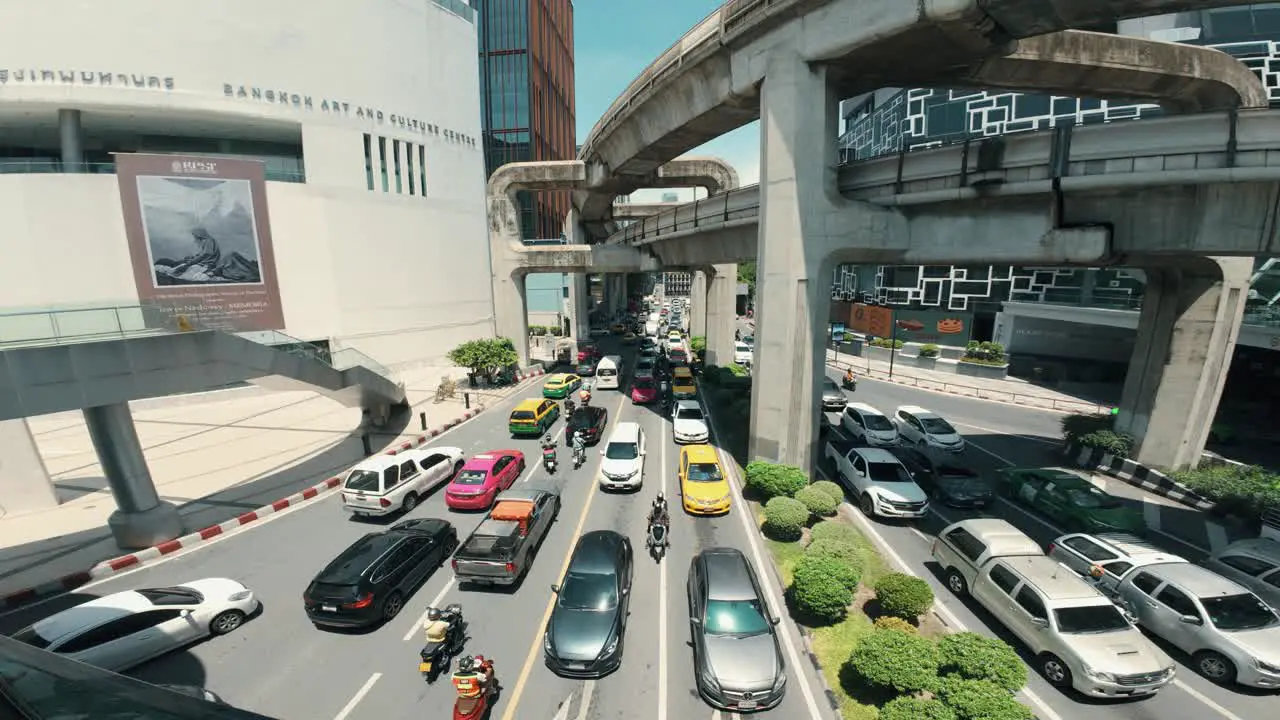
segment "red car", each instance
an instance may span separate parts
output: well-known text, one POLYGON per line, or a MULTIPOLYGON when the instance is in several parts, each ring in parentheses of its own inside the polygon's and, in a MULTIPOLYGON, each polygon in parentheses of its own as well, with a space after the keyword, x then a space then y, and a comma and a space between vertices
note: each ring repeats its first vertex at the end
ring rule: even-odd
POLYGON ((600 349, 592 344, 591 346, 582 347, 579 351, 577 357, 578 363, 593 362, 599 360, 602 356, 600 349))
POLYGON ((492 505, 497 494, 510 487, 520 477, 526 466, 524 454, 517 450, 496 450, 474 456, 468 461, 445 489, 445 501, 448 508, 458 510, 485 510, 492 505))
POLYGON ((634 404, 643 404, 652 402, 656 400, 658 396, 658 388, 656 383, 652 377, 642 377, 636 379, 632 385, 630 395, 634 404))

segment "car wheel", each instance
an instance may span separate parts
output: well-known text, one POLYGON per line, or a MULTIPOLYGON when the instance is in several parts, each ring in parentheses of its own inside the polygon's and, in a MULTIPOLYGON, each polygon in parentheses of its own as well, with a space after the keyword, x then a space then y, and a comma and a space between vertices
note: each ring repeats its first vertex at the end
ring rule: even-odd
POLYGON ((869 517, 874 517, 874 502, 870 495, 864 492, 859 499, 859 506, 863 514, 869 517))
POLYGON ((946 571, 946 582, 949 589, 956 595, 962 597, 968 593, 967 582, 963 575, 956 569, 951 568, 946 571))
POLYGON ((402 510, 404 513, 408 513, 415 509, 418 503, 417 493, 411 492, 406 495, 402 502, 402 510))
POLYGON ((1235 664, 1229 659, 1219 653, 1211 651, 1202 651, 1194 656, 1195 666, 1198 672, 1215 683, 1228 684, 1234 682, 1237 672, 1235 664))
POLYGON ((1039 658, 1038 664, 1040 672, 1049 683, 1056 688, 1064 689, 1072 686, 1072 673, 1063 660, 1050 653, 1046 653, 1039 658))
POLYGON ((382 616, 384 621, 389 621, 396 617, 403 608, 403 598, 399 592, 394 592, 383 604, 382 616))
POLYGON ((209 630, 212 635, 224 635, 234 631, 240 627, 246 618, 245 614, 238 610, 227 610, 215 616, 211 622, 209 630))

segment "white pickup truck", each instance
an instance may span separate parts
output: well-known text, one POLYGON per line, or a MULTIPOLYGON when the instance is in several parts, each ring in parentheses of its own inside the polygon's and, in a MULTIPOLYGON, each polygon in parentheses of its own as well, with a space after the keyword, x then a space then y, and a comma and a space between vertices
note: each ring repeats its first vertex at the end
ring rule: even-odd
POLYGON ((863 513, 869 516, 877 515, 890 518, 919 518, 926 514, 928 507, 928 496, 914 481, 913 477, 897 458, 886 450, 878 448, 857 447, 833 433, 825 448, 825 458, 834 464, 836 482, 844 487, 857 502, 863 513))

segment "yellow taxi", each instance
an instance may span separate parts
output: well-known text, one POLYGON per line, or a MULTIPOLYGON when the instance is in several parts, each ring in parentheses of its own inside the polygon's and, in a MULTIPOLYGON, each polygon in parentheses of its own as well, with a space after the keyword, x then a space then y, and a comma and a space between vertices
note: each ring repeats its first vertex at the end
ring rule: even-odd
POLYGON ((542 393, 545 398, 564 399, 579 388, 582 383, 580 377, 574 374, 559 373, 547 377, 543 384, 542 393))
POLYGON ((697 395, 697 389, 693 377, 692 372, 687 366, 678 366, 673 369, 672 376, 671 390, 674 398, 679 399, 694 399, 697 395))
POLYGON ((727 513, 731 505, 731 493, 727 478, 721 467, 717 452, 714 447, 704 444, 683 446, 680 453, 678 472, 683 509, 692 514, 709 515, 727 513))
POLYGON ((548 399, 531 398, 522 401, 510 414, 508 426, 510 434, 514 436, 527 435, 538 437, 544 434, 560 415, 560 405, 548 399))

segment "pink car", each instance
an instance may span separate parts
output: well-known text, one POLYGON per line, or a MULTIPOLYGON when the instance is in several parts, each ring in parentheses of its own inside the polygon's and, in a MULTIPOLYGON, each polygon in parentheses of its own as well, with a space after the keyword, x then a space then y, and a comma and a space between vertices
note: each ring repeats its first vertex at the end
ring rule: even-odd
POLYGON ((494 450, 470 458, 445 489, 445 501, 448 508, 456 510, 484 510, 490 507, 498 493, 512 486, 526 468, 524 454, 517 450, 494 450))

